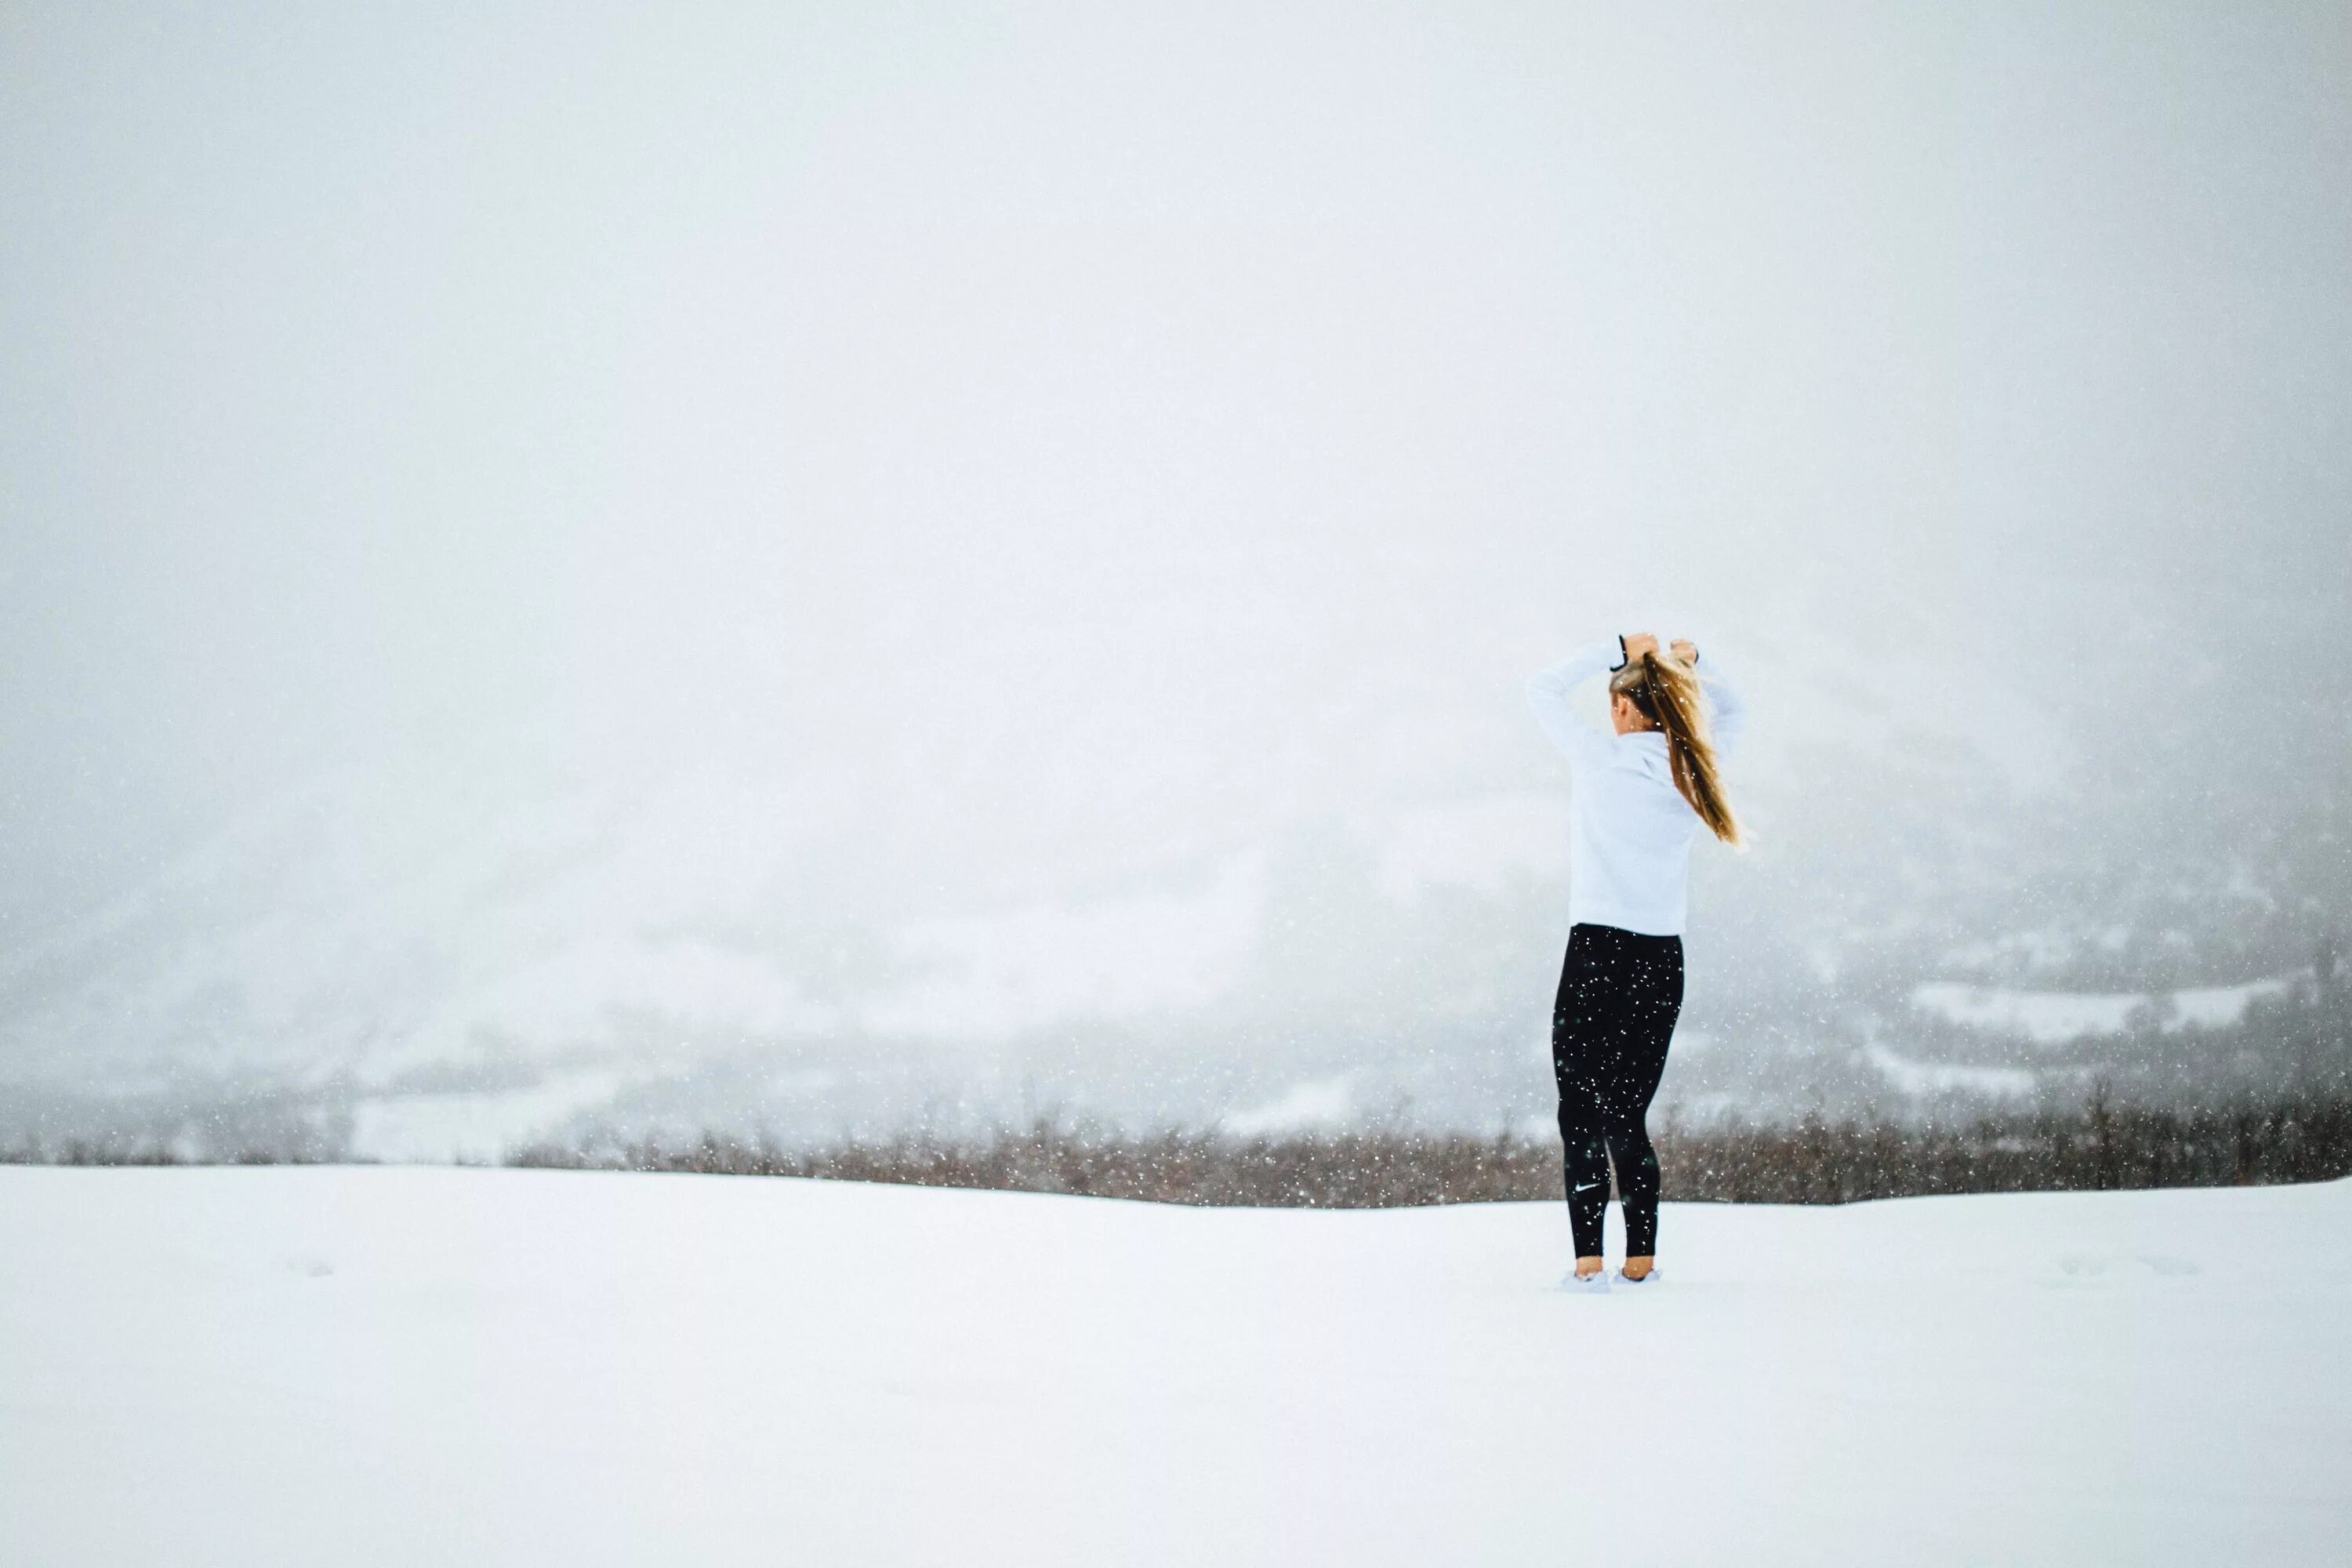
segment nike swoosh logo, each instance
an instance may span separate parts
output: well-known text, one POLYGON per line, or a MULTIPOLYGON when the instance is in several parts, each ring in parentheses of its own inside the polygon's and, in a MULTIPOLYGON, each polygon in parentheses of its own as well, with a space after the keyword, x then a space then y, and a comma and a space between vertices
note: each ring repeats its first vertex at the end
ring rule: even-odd
POLYGON ((1601 1185, 1600 1182, 1578 1185, 1574 1190, 1580 1193, 1601 1185))

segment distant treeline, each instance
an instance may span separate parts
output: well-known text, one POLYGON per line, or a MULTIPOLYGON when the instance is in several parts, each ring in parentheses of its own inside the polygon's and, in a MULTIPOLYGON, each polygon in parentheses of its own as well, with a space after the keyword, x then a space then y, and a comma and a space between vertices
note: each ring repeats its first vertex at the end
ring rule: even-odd
MULTIPOLYGON (((1091 1195, 1201 1205, 1374 1207, 1559 1197, 1560 1150, 1552 1139, 1419 1132, 1399 1129, 1255 1138, 1182 1131, 1139 1134, 1045 1121, 961 1140, 914 1134, 799 1149, 713 1133, 682 1141, 592 1139, 518 1150, 506 1163, 532 1168, 765 1175, 1091 1195)), ((1806 1117, 1788 1125, 1721 1121, 1693 1127, 1663 1117, 1654 1128, 1667 1199, 1816 1204, 1917 1194, 2282 1184, 2352 1175, 2352 1093, 2329 1089, 2187 1109, 2120 1103, 2095 1090, 2080 1107, 1984 1112, 1950 1122, 1806 1117)), ((313 1149, 247 1148, 224 1160, 191 1161, 162 1146, 80 1140, 0 1150, 0 1163, 77 1165, 280 1164, 325 1163, 313 1149)))
MULTIPOLYGON (((1983 1115, 1954 1126, 1808 1117, 1790 1126, 1730 1122, 1657 1130, 1664 1194, 1669 1200, 1816 1204, 1919 1194, 2275 1184, 2327 1180, 2352 1174, 2352 1095, 2329 1093, 2195 1110, 2126 1107, 2096 1094, 2081 1110, 1983 1115)), ((1204 1205, 1374 1207, 1559 1197, 1561 1152, 1552 1141, 1382 1131, 1249 1139, 1182 1131, 1125 1137, 1043 1122, 979 1139, 944 1142, 916 1136, 798 1151, 710 1134, 692 1141, 528 1147, 509 1162, 526 1167, 770 1175, 1092 1195, 1204 1205)))

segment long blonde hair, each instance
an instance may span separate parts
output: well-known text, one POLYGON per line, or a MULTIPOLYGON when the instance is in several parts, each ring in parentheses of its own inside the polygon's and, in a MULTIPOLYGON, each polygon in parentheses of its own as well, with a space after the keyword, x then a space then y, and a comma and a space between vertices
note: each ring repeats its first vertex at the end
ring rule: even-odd
POLYGON ((1651 651, 1631 660, 1610 679, 1609 691, 1625 697, 1666 735, 1671 774, 1677 790, 1718 839, 1736 847, 1742 844, 1742 833, 1723 790, 1717 759, 1708 733, 1700 682, 1693 668, 1669 654, 1651 651))

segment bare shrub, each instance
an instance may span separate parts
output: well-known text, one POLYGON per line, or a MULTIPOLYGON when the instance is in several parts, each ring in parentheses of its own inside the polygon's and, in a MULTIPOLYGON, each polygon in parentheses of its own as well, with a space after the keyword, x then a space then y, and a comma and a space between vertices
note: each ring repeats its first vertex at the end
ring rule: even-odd
MULTIPOLYGON (((2328 1180, 2352 1174, 2352 1092, 2316 1090, 2186 1108, 2130 1103, 2098 1087, 2080 1104, 1919 1122, 1807 1115, 1791 1123, 1748 1123, 1734 1118, 1696 1125, 1663 1114, 1656 1132, 1664 1194, 1669 1200, 1816 1204, 1936 1194, 2258 1184, 2328 1180)), ((979 1138, 943 1139, 919 1133, 796 1149, 712 1132, 679 1142, 593 1137, 516 1150, 507 1164, 540 1168, 762 1175, 1079 1194, 1202 1205, 1360 1208, 1559 1197, 1561 1156, 1553 1140, 1385 1129, 1246 1139, 1183 1130, 1133 1134, 1040 1121, 979 1138)), ((155 1141, 75 1140, 0 1148, 0 1163, 70 1165, 287 1164, 323 1163, 315 1144, 247 1145, 195 1159, 155 1141)))
MULTIPOLYGON (((1982 1114, 1960 1123, 1805 1117, 1791 1124, 1747 1124, 1735 1119, 1692 1129, 1667 1116, 1658 1138, 1664 1195, 1671 1200, 1821 1204, 1905 1195, 2307 1182, 2352 1175, 2352 1095, 2315 1094, 2203 1109, 2171 1109, 2119 1104, 2102 1092, 2083 1109, 1982 1114)), ((709 1133, 688 1142, 591 1141, 518 1150, 509 1163, 530 1167, 767 1175, 1084 1194, 1207 1205, 1373 1208, 1560 1196, 1561 1154, 1551 1140, 1382 1131, 1241 1140, 1206 1132, 1099 1133, 1044 1121, 953 1142, 915 1135, 795 1151, 709 1133)))

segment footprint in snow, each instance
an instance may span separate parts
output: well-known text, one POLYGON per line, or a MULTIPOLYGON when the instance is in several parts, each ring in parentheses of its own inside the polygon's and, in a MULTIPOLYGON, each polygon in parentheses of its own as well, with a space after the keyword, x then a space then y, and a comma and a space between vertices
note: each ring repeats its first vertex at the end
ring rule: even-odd
MULTIPOLYGON (((2125 1259, 2088 1255, 2068 1254, 2055 1259, 2059 1278, 2044 1283, 2054 1286, 2090 1283, 2124 1266, 2125 1259)), ((2201 1267, 2193 1261, 2164 1254, 2137 1254, 2128 1260, 2166 1278, 2183 1278, 2200 1274, 2201 1267)))

